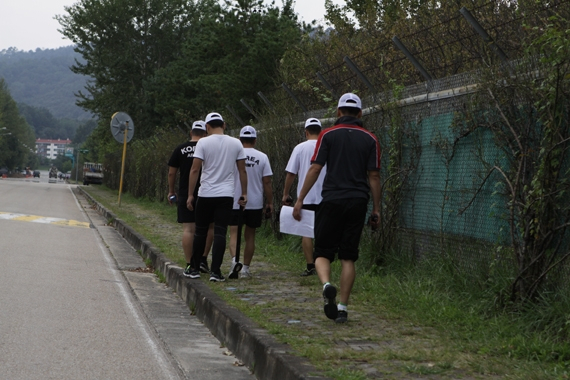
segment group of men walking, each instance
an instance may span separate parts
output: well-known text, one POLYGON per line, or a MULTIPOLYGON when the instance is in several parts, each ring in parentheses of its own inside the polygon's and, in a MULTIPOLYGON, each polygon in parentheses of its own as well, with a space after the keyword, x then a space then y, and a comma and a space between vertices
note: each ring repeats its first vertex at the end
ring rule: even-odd
MULTIPOLYGON (((305 141, 295 147, 287 165, 282 205, 293 205, 293 217, 297 220, 303 219, 303 210, 310 210, 316 213, 314 227, 314 247, 312 238, 301 238, 306 265, 302 276, 317 275, 323 285, 324 311, 327 317, 339 323, 347 322, 349 297, 356 277, 355 262, 358 258, 358 248, 367 213, 370 193, 373 201, 369 219, 373 229, 379 225, 380 189, 380 149, 376 137, 364 128, 362 122, 362 102, 356 94, 347 93, 340 98, 337 110, 337 122, 330 128, 323 130, 320 120, 310 117, 305 123, 305 141), (340 302, 336 305, 337 289, 330 281, 331 264, 337 256, 341 262, 340 302), (298 175, 297 199, 294 204, 289 191, 298 175)), ((251 277, 250 266, 255 249, 255 230, 262 225, 263 217, 273 214, 272 170, 267 156, 255 148, 258 133, 252 126, 241 128, 239 140, 224 134, 225 124, 221 115, 215 112, 207 115, 205 121, 194 121, 191 132, 191 140, 177 147, 169 160, 169 202, 178 201, 178 222, 183 224, 182 244, 187 264, 183 274, 190 278, 200 278, 202 273, 209 273, 209 280, 217 282, 226 281, 221 269, 226 245, 227 229, 230 225, 230 253, 233 257, 229 277, 236 278, 241 269, 241 277, 251 277), (243 265, 235 260, 239 225, 243 220, 245 244, 243 265), (176 174, 179 169, 180 175, 178 197, 174 188, 176 174), (206 262, 211 246, 212 250, 211 267, 206 262)))

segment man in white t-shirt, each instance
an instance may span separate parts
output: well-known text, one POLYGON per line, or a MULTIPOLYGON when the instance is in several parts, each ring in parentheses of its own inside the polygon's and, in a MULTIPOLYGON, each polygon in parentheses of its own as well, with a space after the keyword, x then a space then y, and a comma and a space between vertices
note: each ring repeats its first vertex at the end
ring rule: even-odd
MULTIPOLYGON (((244 126, 240 132, 240 140, 243 145, 246 156, 245 164, 248 180, 247 196, 248 202, 243 212, 239 210, 240 207, 238 202, 241 195, 241 188, 236 184, 232 217, 230 224, 230 252, 233 258, 229 278, 238 278, 238 273, 241 268, 236 264, 235 260, 239 218, 241 213, 242 221, 245 226, 244 235, 245 243, 243 261, 243 269, 241 272, 241 277, 252 277, 249 268, 255 249, 255 237, 256 229, 261 226, 264 212, 264 193, 265 195, 265 212, 267 216, 271 215, 273 211, 272 171, 270 165, 267 155, 254 148, 257 140, 257 134, 255 129, 251 126, 244 126)), ((234 173, 236 179, 238 175, 237 166, 234 173)))
POLYGON ((235 188, 234 179, 234 169, 237 165, 242 196, 239 204, 245 207, 247 203, 247 174, 245 168, 246 155, 240 141, 230 136, 224 135, 225 124, 220 114, 215 112, 207 115, 205 122, 209 136, 198 141, 195 148, 194 159, 190 172, 187 204, 188 210, 193 210, 194 191, 201 170, 200 185, 195 213, 196 227, 193 248, 192 269, 188 277, 193 278, 199 278, 201 257, 205 250, 207 233, 210 223, 214 223, 214 239, 213 243, 210 281, 218 282, 226 281, 220 270, 226 246, 226 239, 227 227, 230 221, 235 188))
MULTIPOLYGON (((292 206, 293 201, 289 194, 296 175, 298 175, 297 197, 301 189, 308 170, 311 165, 311 159, 314 153, 317 140, 322 129, 321 122, 315 118, 308 118, 305 123, 305 133, 306 141, 297 145, 294 149, 285 170, 287 171, 282 201, 282 205, 292 206)), ((326 174, 326 166, 321 172, 317 181, 305 198, 303 205, 303 209, 310 210, 316 212, 322 199, 321 193, 323 181, 326 174)), ((313 239, 308 237, 302 237, 302 246, 306 262, 306 269, 300 276, 308 276, 317 274, 315 267, 313 255, 313 239)))

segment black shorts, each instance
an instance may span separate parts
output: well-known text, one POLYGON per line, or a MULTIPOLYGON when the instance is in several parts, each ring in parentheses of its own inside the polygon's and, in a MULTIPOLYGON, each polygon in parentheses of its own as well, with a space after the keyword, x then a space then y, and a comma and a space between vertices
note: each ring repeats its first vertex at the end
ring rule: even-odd
MULTIPOLYGON (((244 210, 242 216, 242 224, 247 226, 251 228, 257 228, 261 227, 262 223, 263 213, 263 209, 257 209, 255 210, 244 210)), ((238 226, 239 216, 240 210, 232 209, 232 216, 231 220, 229 224, 231 226, 238 226)))
POLYGON ((323 257, 329 259, 332 263, 337 252, 339 260, 347 260, 356 261, 358 258, 360 237, 365 223, 368 204, 368 200, 363 198, 355 198, 351 199, 346 199, 322 202, 316 214, 315 221, 315 229, 314 258, 323 257))
POLYGON ((302 207, 302 209, 308 210, 316 212, 318 210, 319 206, 319 204, 303 204, 302 207))
MULTIPOLYGON (((186 204, 187 200, 187 196, 183 198, 179 198, 178 200, 177 207, 177 222, 180 223, 195 223, 195 212, 188 209, 186 204)), ((193 204, 195 209, 196 202, 196 199, 194 199, 194 203, 193 204)))
POLYGON ((198 197, 195 208, 196 225, 207 226, 211 223, 214 223, 220 226, 227 227, 231 218, 231 213, 233 202, 233 197, 215 197, 211 198, 203 197, 198 197))

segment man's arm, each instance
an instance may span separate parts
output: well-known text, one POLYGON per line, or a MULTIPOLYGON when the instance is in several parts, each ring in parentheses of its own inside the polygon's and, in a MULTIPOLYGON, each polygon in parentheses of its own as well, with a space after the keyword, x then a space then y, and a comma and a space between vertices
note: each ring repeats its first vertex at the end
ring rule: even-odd
POLYGON ((242 194, 239 201, 238 202, 241 206, 245 207, 247 202, 247 174, 245 165, 245 161, 246 160, 242 159, 241 160, 237 160, 236 163, 238 169, 240 181, 241 186, 242 194))
POLYGON ((198 178, 202 168, 203 160, 198 158, 194 157, 192 166, 190 170, 188 189, 187 208, 191 211, 193 211, 194 192, 196 187, 198 178))
POLYGON ((298 197, 294 207, 293 214, 294 219, 301 221, 301 210, 303 203, 304 199, 317 180, 323 167, 324 166, 313 162, 310 167, 308 171, 301 190, 298 197))
POLYGON ((262 178, 263 182, 264 192, 266 200, 266 209, 266 213, 271 214, 273 213, 273 201, 272 180, 272 176, 266 176, 262 178), (267 210, 268 208, 269 210, 268 212, 267 210))
POLYGON ((291 188, 296 175, 292 173, 288 172, 286 172, 287 174, 286 175, 284 188, 282 200, 282 205, 290 205, 291 203, 288 199, 290 196, 290 190, 291 188))
POLYGON ((380 224, 380 214, 381 190, 381 184, 379 171, 375 170, 371 171, 368 171, 368 178, 372 196, 373 202, 373 207, 371 217, 371 228, 376 229, 380 224))
POLYGON ((172 195, 176 195, 175 190, 175 180, 178 169, 178 168, 170 166, 169 165, 168 180, 168 184, 169 190, 167 198, 170 205, 171 204, 173 203, 169 200, 172 195))

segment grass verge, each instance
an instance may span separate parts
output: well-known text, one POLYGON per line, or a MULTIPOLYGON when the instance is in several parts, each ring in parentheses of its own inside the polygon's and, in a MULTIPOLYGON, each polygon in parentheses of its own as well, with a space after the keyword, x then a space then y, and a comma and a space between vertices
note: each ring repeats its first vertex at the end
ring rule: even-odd
MULTIPOLYGON (((547 328, 552 314, 544 311, 558 308, 567 316, 566 328, 570 327, 568 300, 563 294, 544 300, 548 305, 519 313, 489 312, 488 295, 473 291, 468 284, 449 277, 445 266, 432 261, 412 270, 380 269, 357 263, 358 276, 352 293, 348 325, 336 325, 322 316, 321 286, 315 277, 302 278, 297 275, 304 269, 299 239, 289 235, 277 240, 267 225, 258 231, 256 252, 252 265, 253 279, 232 281, 221 284, 208 284, 224 300, 241 311, 288 346, 294 354, 305 357, 326 375, 336 379, 359 380, 373 378, 397 379, 406 378, 445 379, 468 378, 551 379, 568 379, 570 370, 570 346, 564 338, 569 332, 547 328)), ((87 192, 152 242, 171 260, 184 267, 180 241, 182 228, 176 224, 176 207, 132 198, 127 194, 122 195, 122 206, 118 207, 115 193, 103 187, 87 187, 87 192)), ((339 264, 334 262, 332 283, 339 284, 339 264)))

